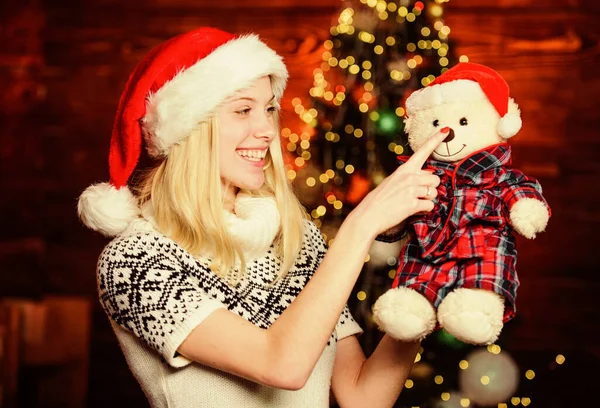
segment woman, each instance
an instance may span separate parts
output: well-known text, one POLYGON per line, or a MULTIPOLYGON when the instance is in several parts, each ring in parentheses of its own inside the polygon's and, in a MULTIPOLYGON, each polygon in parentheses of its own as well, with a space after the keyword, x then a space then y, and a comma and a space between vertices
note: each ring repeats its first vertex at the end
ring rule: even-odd
POLYGON ((355 336, 361 332, 345 306, 375 236, 419 211, 431 211, 439 178, 420 169, 424 161, 444 136, 434 138, 366 197, 345 220, 328 252, 316 226, 306 218, 287 181, 278 134, 277 109, 288 75, 281 58, 255 36, 236 36, 211 28, 201 28, 172 39, 152 50, 132 74, 121 99, 113 131, 109 158, 111 182, 90 186, 79 199, 79 214, 86 225, 108 236, 116 236, 101 254, 97 269, 100 298, 130 367, 153 407, 329 407, 330 387, 340 407, 381 407, 394 405, 413 363, 419 343, 400 343, 385 336, 372 356, 366 359, 355 336), (152 169, 137 177, 142 148, 156 161, 152 169))

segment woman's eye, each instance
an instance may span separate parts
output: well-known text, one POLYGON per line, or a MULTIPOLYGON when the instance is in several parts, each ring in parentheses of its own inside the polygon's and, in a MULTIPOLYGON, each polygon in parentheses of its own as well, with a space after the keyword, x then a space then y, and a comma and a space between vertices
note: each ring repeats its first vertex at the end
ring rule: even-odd
POLYGON ((432 123, 434 127, 438 127, 439 125, 439 120, 435 119, 437 120, 432 121, 434 122, 432 123))
POLYGON ((244 116, 249 114, 250 112, 250 108, 246 108, 242 109, 235 112, 241 115, 245 115, 244 116))
POLYGON ((464 117, 460 119, 460 122, 459 122, 461 126, 466 126, 468 123, 467 119, 464 117))
POLYGON ((267 112, 271 114, 275 113, 277 110, 277 108, 273 106, 272 106, 268 108, 267 107, 267 112))

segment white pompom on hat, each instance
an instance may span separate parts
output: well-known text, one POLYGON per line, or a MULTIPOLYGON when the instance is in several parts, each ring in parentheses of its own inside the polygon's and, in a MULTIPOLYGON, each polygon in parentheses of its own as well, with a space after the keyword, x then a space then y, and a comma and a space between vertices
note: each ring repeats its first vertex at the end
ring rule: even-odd
POLYGON ((407 115, 411 116, 418 111, 446 103, 486 99, 492 104, 500 116, 500 120, 497 127, 497 131, 500 136, 507 139, 517 134, 522 125, 519 109, 510 96, 508 84, 500 74, 491 68, 480 64, 462 61, 439 76, 427 86, 412 93, 406 100, 406 107, 407 115))
POLYGON ((137 66, 129 78, 120 100, 112 131, 109 156, 109 169, 110 181, 91 185, 79 196, 78 211, 81 220, 88 227, 110 237, 118 235, 128 227, 129 223, 140 216, 139 204, 128 187, 128 182, 140 159, 143 138, 147 154, 151 157, 166 157, 171 147, 183 139, 222 102, 237 91, 248 88, 256 79, 269 75, 276 101, 280 100, 286 85, 288 73, 281 57, 255 35, 235 35, 210 27, 202 27, 170 39, 153 49, 137 66))

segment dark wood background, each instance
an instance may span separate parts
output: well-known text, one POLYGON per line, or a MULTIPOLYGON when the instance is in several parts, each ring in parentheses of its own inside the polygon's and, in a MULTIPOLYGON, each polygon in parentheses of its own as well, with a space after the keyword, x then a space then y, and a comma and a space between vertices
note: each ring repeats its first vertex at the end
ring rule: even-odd
MULTIPOLYGON (((338 0, 219 0, 128 0, 10 0, 0 3, 0 296, 39 297, 50 293, 86 296, 93 302, 94 320, 90 382, 90 406, 140 397, 122 361, 114 339, 96 301, 94 267, 105 240, 80 226, 75 210, 77 196, 89 183, 107 180, 107 150, 112 121, 119 95, 133 66, 153 46, 171 36, 201 25, 214 25, 232 32, 255 31, 284 56, 292 77, 284 101, 284 126, 297 127, 290 101, 294 97, 306 98, 312 82, 312 70, 320 64, 321 46, 342 3, 338 0)), ((524 129, 513 139, 515 166, 539 179, 554 213, 546 232, 532 241, 519 239, 519 268, 522 284, 519 294, 519 320, 511 330, 510 347, 514 350, 556 350, 564 353, 584 351, 600 357, 600 310, 596 296, 600 294, 600 272, 595 233, 600 221, 597 156, 600 152, 600 3, 596 0, 453 0, 445 4, 445 17, 457 55, 467 55, 471 61, 493 66, 508 80, 513 96, 522 109, 524 129)))

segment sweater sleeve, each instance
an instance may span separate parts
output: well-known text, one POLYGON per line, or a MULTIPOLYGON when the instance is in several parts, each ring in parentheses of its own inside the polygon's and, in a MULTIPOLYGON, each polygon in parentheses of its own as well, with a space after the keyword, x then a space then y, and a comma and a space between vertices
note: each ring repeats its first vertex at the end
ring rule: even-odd
POLYGON ((215 310, 226 307, 215 296, 208 293, 201 284, 202 274, 195 270, 201 268, 191 256, 173 242, 160 234, 144 233, 117 238, 107 245, 100 257, 97 268, 97 279, 100 303, 111 320, 132 333, 140 340, 160 353, 167 363, 174 367, 186 366, 190 361, 177 354, 177 349, 194 328, 215 310))
POLYGON ((363 330, 353 317, 347 305, 344 308, 336 326, 336 330, 337 336, 338 341, 346 337, 353 335, 362 334, 363 330))

